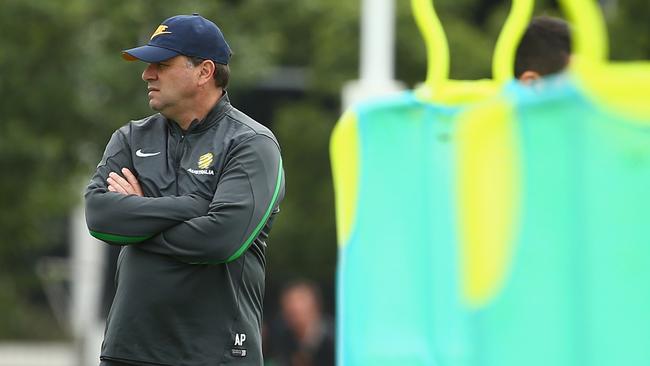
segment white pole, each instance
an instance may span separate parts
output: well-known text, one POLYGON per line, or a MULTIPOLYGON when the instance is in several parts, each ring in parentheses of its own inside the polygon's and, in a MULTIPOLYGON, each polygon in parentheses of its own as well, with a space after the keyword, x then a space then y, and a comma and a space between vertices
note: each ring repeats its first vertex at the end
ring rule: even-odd
POLYGON ((394 58, 395 8, 394 0, 362 0, 361 7, 360 66, 359 73, 361 79, 349 82, 344 86, 342 93, 342 103, 344 109, 358 101, 378 96, 386 95, 404 89, 403 85, 394 79, 394 58))
POLYGON ((81 205, 73 211, 71 226, 72 240, 72 297, 70 313, 71 324, 77 348, 78 365, 98 364, 101 340, 101 332, 104 320, 100 318, 100 305, 101 301, 106 250, 105 245, 89 235, 85 220, 83 207, 81 205))
POLYGON ((377 83, 382 84, 393 80, 394 58, 394 0, 362 0, 361 34, 360 75, 361 82, 369 84, 377 83))

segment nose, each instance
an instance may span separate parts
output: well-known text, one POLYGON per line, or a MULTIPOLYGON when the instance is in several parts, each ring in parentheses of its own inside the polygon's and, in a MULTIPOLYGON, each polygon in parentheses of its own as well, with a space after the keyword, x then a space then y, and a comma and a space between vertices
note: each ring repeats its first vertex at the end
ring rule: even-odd
POLYGON ((156 68, 154 64, 148 64, 148 65, 145 69, 142 74, 142 80, 146 82, 148 81, 155 80, 157 77, 156 68))

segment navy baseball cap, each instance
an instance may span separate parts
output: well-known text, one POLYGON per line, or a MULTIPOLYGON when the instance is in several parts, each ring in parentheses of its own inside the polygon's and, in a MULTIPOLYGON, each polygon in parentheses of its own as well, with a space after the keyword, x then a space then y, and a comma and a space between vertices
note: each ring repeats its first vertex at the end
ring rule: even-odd
POLYGON ((150 63, 157 63, 179 55, 208 59, 220 64, 228 64, 232 52, 221 31, 213 22, 197 14, 191 15, 178 15, 165 20, 154 32, 147 45, 121 51, 122 57, 129 61, 139 60, 150 63))

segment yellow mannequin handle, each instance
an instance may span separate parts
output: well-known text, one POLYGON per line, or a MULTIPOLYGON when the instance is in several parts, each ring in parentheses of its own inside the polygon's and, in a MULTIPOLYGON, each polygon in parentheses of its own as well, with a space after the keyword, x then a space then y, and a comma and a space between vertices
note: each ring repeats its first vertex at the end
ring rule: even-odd
POLYGON ((573 54, 579 57, 580 60, 595 63, 600 63, 608 60, 608 40, 605 22, 601 11, 597 4, 596 0, 560 0, 560 4, 565 14, 567 14, 569 21, 573 24, 572 33, 572 38, 573 54))
POLYGON ((431 88, 441 84, 449 79, 449 48, 446 36, 440 20, 435 11, 433 4, 433 0, 412 0, 411 3, 412 10, 416 23, 425 42, 427 58, 427 74, 425 84, 431 88))
POLYGON ((500 85, 510 80, 514 77, 514 67, 517 48, 524 34, 531 19, 534 6, 534 0, 512 0, 511 9, 497 40, 492 61, 492 77, 500 85))
MULTIPOLYGON (((420 32, 425 41, 427 56, 427 77, 425 83, 431 90, 449 80, 449 47, 445 33, 433 5, 433 0, 411 0, 413 13, 420 32)), ((531 16, 533 8, 533 0, 513 0, 510 12, 497 42, 493 59, 493 76, 496 81, 501 83, 513 78, 513 67, 516 48, 526 28, 531 16)))
MULTIPOLYGON (((441 23, 434 9, 433 0, 411 0, 411 6, 416 22, 425 42, 427 54, 427 74, 424 87, 433 95, 441 96, 435 90, 445 89, 449 81, 449 68, 450 62, 448 42, 441 23)), ((579 59, 597 63, 606 61, 608 52, 606 28, 602 15, 595 0, 561 0, 560 4, 574 26, 572 30, 573 34, 573 52, 579 59)), ((496 43, 492 64, 493 80, 499 85, 513 78, 514 61, 517 47, 524 33, 532 15, 534 0, 512 0, 512 5, 507 19, 496 43)), ((462 88, 459 90, 469 90, 472 88, 462 88)))

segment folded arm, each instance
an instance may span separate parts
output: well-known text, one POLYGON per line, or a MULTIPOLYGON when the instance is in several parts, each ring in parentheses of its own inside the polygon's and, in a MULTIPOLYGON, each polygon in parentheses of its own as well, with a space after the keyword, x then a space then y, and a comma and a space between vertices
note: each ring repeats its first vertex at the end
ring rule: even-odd
POLYGON ((267 136, 257 135, 236 147, 227 161, 207 213, 174 226, 138 245, 142 249, 160 254, 169 255, 187 263, 200 264, 212 264, 228 262, 237 259, 251 244, 264 230, 269 231, 268 221, 271 215, 278 210, 278 206, 284 195, 284 176, 279 149, 276 143, 267 136))
POLYGON ((184 196, 154 197, 140 197, 137 191, 129 192, 118 191, 114 183, 118 177, 113 175, 109 178, 110 173, 124 172, 123 168, 134 171, 129 145, 126 137, 122 131, 118 130, 113 135, 85 193, 86 222, 91 235, 110 244, 127 244, 141 242, 165 230, 189 219, 203 215, 207 212, 209 201, 194 195, 184 196))

